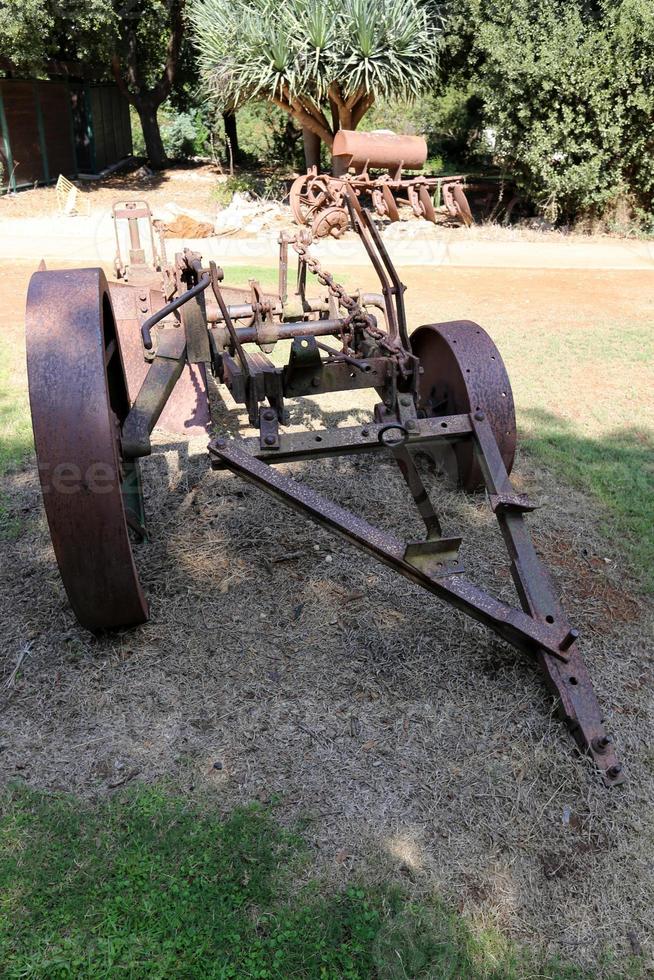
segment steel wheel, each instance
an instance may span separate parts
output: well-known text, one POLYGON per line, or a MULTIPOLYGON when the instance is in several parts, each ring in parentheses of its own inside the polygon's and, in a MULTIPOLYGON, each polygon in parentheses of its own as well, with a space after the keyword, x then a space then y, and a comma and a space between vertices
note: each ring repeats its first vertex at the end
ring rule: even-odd
MULTIPOLYGON (((487 333, 477 324, 471 321, 454 322, 421 326, 411 336, 412 351, 419 357, 423 372, 420 376, 419 389, 419 407, 427 416, 434 417, 483 411, 489 419, 507 471, 511 472, 515 454, 516 440, 515 410, 510 382, 499 351, 487 333)), ((470 439, 454 444, 460 485, 467 491, 473 491, 485 485, 470 439)))
POLYGON ((338 239, 349 226, 349 216, 344 208, 332 206, 318 212, 312 224, 312 233, 315 238, 319 238, 331 236, 338 239))
POLYGON ((36 452, 45 509, 57 562, 70 603, 80 623, 90 630, 134 626, 148 619, 148 609, 135 566, 127 524, 142 531, 143 511, 137 462, 120 459, 120 426, 129 408, 125 377, 106 278, 100 268, 67 271, 39 271, 32 276, 27 297, 26 334, 29 391, 36 452))
POLYGON ((329 178, 312 173, 299 176, 294 180, 289 193, 289 203, 296 222, 301 225, 311 225, 316 214, 323 209, 340 202, 334 194, 329 184, 329 178))

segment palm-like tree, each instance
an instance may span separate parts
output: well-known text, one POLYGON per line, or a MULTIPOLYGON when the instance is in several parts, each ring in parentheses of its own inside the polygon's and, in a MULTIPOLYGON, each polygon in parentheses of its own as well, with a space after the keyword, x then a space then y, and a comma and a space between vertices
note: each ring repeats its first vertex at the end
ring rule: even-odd
POLYGON ((191 13, 202 73, 208 88, 223 106, 233 108, 254 99, 268 99, 295 118, 306 134, 314 134, 313 158, 321 140, 331 148, 337 129, 355 129, 377 96, 413 97, 429 85, 434 73, 437 42, 437 22, 422 0, 196 0, 191 13))

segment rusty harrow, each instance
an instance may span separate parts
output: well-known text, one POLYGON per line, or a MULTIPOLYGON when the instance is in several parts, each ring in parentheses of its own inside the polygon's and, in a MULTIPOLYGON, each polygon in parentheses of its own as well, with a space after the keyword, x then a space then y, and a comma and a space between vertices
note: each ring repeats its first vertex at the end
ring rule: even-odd
POLYGON ((336 168, 340 175, 318 174, 315 168, 297 178, 291 186, 289 201, 294 218, 299 225, 310 227, 313 237, 340 236, 350 225, 346 198, 352 194, 369 199, 376 214, 393 222, 398 221, 400 216, 398 204, 409 205, 416 216, 435 223, 439 211, 455 222, 470 225, 474 221, 464 190, 464 176, 433 177, 422 174, 412 177, 402 176, 403 169, 422 170, 427 156, 427 146, 423 137, 399 135, 385 131, 367 132, 339 130, 335 138, 333 152, 336 168), (380 174, 371 174, 369 168, 386 170, 380 174))
POLYGON ((533 546, 524 517, 534 506, 509 480, 517 441, 512 390, 499 351, 481 326, 466 320, 422 325, 408 334, 402 285, 370 216, 351 194, 348 217, 361 238, 381 284, 380 293, 349 293, 315 260, 306 237, 281 234, 278 293, 264 293, 253 280, 247 289, 226 289, 221 268, 186 248, 170 264, 151 231, 148 249, 142 247, 138 223, 152 225, 145 202, 123 202, 114 209, 115 222, 126 221, 130 232, 129 263, 117 258, 118 281, 109 283, 99 268, 34 273, 27 300, 27 358, 34 436, 44 503, 57 562, 73 610, 82 626, 94 631, 137 626, 148 619, 148 603, 139 581, 133 550, 146 531, 138 460, 151 452, 151 434, 156 424, 183 434, 206 434, 210 420, 207 369, 247 411, 249 421, 260 433, 254 438, 215 437, 208 445, 212 468, 227 468, 349 541, 405 578, 477 620, 538 663, 580 748, 592 756, 607 786, 624 779, 579 647, 577 631, 572 628, 533 546), (424 539, 407 542, 371 524, 275 468, 278 463, 359 453, 387 454, 394 459, 425 526, 424 539), (519 602, 516 607, 499 600, 467 579, 459 557, 461 536, 445 529, 423 483, 419 458, 425 456, 471 493, 484 489, 504 540, 519 602), (374 388, 380 400, 368 424, 314 431, 287 432, 289 400, 321 393, 374 388), (266 355, 283 340, 289 348, 287 363, 279 368, 266 355), (297 253, 297 283, 289 296, 288 250, 297 253), (312 297, 306 287, 309 272, 322 284, 323 293, 312 297))

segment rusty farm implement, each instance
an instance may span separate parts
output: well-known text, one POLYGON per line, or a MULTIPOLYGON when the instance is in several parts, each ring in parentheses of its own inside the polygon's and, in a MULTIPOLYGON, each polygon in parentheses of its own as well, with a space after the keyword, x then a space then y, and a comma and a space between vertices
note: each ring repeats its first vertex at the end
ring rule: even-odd
POLYGON ((484 624, 498 636, 536 660, 579 747, 592 756, 607 786, 624 779, 583 659, 577 636, 533 547, 525 517, 534 506, 509 480, 517 441, 511 385, 497 347, 481 326, 467 320, 430 323, 408 332, 403 287, 370 216, 352 192, 345 198, 349 219, 361 239, 380 282, 379 293, 347 292, 317 261, 305 236, 281 234, 278 291, 266 293, 254 281, 245 289, 224 287, 222 269, 186 248, 169 263, 153 235, 143 248, 138 223, 152 225, 145 202, 123 202, 113 210, 116 222, 126 221, 130 232, 129 261, 117 260, 118 281, 108 282, 100 268, 35 272, 27 298, 27 358, 34 436, 44 504, 58 565, 72 607, 81 625, 93 631, 137 626, 148 619, 148 601, 140 584, 134 552, 146 529, 138 461, 151 452, 151 434, 157 423, 181 434, 205 434, 211 418, 206 386, 220 382, 243 407, 257 436, 245 438, 213 437, 208 448, 212 468, 232 471, 345 539, 413 583, 484 624), (278 463, 360 453, 385 454, 395 460, 426 529, 422 539, 408 542, 373 525, 285 473, 278 463), (484 489, 505 544, 519 602, 512 606, 482 589, 466 576, 459 555, 461 536, 445 528, 425 486, 421 458, 427 458, 471 493, 484 489), (288 431, 288 403, 300 396, 372 389, 380 399, 368 422, 354 426, 288 431), (285 365, 277 366, 267 355, 282 341, 289 350, 285 365), (297 255, 297 282, 289 289, 289 254, 297 255), (307 286, 311 274, 323 289, 313 295, 307 286))
POLYGON ((473 219, 465 192, 463 176, 433 177, 421 173, 413 176, 403 175, 403 170, 420 171, 424 167, 427 156, 427 144, 421 136, 398 135, 387 131, 365 132, 338 130, 334 141, 333 154, 340 176, 318 173, 314 170, 297 178, 291 186, 289 201, 294 218, 299 225, 310 227, 314 237, 340 236, 350 225, 346 199, 349 193, 368 199, 376 213, 392 222, 400 220, 399 203, 410 206, 415 216, 435 223, 439 212, 455 223, 470 225, 473 219))

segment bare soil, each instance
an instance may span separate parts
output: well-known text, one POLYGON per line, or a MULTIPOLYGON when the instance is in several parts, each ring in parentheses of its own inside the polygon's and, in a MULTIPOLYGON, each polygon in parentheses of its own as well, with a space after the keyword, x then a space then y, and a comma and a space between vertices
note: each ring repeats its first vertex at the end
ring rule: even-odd
MULTIPOLYGON (((205 454, 162 437, 144 469, 151 540, 137 549, 137 560, 152 607, 152 621, 138 630, 94 638, 76 625, 57 573, 32 464, 6 479, 13 507, 25 523, 17 539, 0 543, 1 704, 0 759, 2 780, 21 779, 34 786, 101 797, 134 780, 166 780, 177 790, 224 810, 253 799, 271 802, 282 822, 304 818, 318 868, 336 881, 398 877, 417 893, 439 892, 455 902, 476 929, 490 927, 616 976, 635 943, 654 954, 654 801, 652 609, 622 570, 617 543, 608 560, 596 513, 583 495, 557 486, 550 474, 518 455, 515 483, 547 504, 529 519, 540 551, 549 563, 572 621, 582 632, 583 650, 629 777, 624 788, 607 793, 554 714, 553 703, 535 666, 484 629, 230 474, 209 471, 205 454), (597 965, 605 949, 618 957, 610 968, 597 965)), ((560 317, 572 310, 629 310, 633 319, 651 313, 649 275, 405 269, 412 324, 465 314, 490 325, 523 317, 536 329, 560 329, 560 317)), ((390 462, 362 458, 289 465, 283 469, 371 520, 408 538, 420 532, 402 482, 390 462)), ((447 527, 465 531, 464 561, 470 576, 515 602, 503 549, 483 500, 438 491, 447 527)), ((3 268, 0 329, 20 346, 27 268, 3 268)), ((327 421, 364 420, 368 402, 335 395, 326 406, 327 421)), ((297 406, 296 422, 322 424, 310 399, 297 406)), ((223 406, 218 424, 235 429, 237 410, 223 406)))

